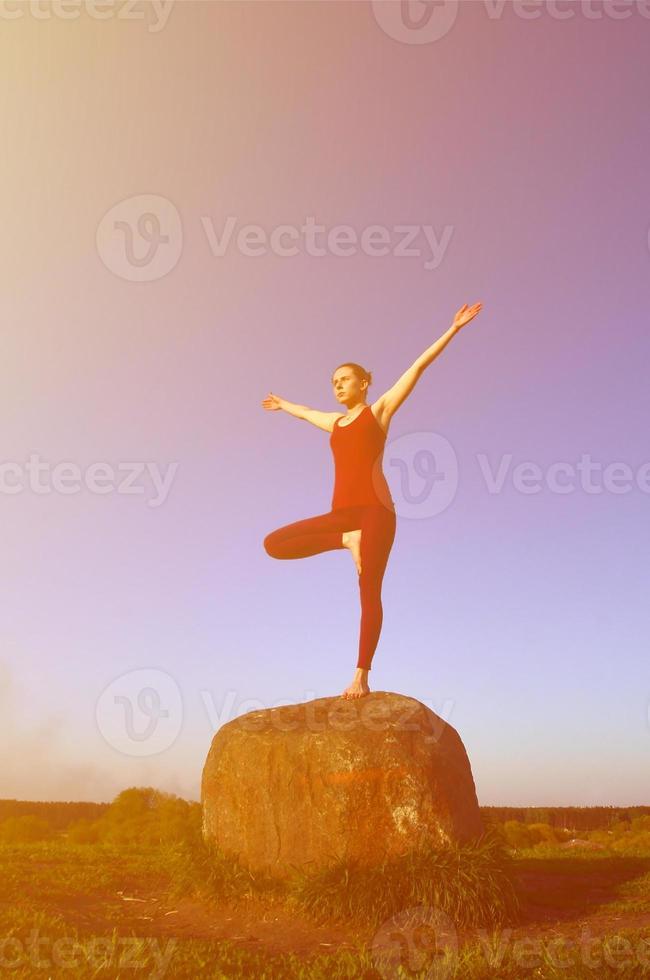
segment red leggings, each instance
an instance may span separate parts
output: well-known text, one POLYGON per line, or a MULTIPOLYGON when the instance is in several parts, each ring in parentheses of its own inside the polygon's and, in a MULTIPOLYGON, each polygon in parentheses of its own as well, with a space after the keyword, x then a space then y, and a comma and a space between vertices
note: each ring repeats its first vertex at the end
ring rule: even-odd
POLYGON ((264 548, 269 556, 278 559, 294 559, 308 557, 325 551, 343 548, 341 537, 344 531, 361 529, 360 552, 362 570, 358 578, 360 592, 361 616, 357 667, 369 670, 380 635, 383 617, 381 594, 382 581, 396 530, 396 513, 380 504, 351 506, 330 511, 326 513, 294 522, 274 530, 264 538, 264 548))

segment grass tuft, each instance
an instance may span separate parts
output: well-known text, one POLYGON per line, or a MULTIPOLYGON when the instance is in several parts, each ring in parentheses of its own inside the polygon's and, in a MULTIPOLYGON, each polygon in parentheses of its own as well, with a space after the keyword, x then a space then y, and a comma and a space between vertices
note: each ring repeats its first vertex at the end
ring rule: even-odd
POLYGON ((165 864, 172 878, 172 894, 202 893, 217 899, 234 901, 251 897, 279 898, 289 909, 306 913, 317 925, 335 921, 375 926, 406 907, 424 905, 441 909, 456 925, 493 927, 518 920, 520 903, 514 882, 514 862, 500 835, 491 828, 473 842, 440 848, 425 844, 398 859, 391 858, 374 867, 365 867, 355 860, 335 859, 315 870, 293 866, 287 878, 279 880, 268 874, 249 872, 233 857, 224 854, 210 842, 205 843, 198 828, 191 837, 167 848, 165 864))
POLYGON ((325 868, 310 872, 295 868, 290 887, 290 901, 319 921, 348 920, 375 926, 406 907, 424 905, 441 909, 459 926, 494 926, 517 920, 520 904, 513 878, 513 862, 499 835, 488 829, 478 840, 465 844, 453 844, 443 848, 425 844, 399 859, 388 859, 376 867, 362 867, 356 862, 340 860, 325 868))

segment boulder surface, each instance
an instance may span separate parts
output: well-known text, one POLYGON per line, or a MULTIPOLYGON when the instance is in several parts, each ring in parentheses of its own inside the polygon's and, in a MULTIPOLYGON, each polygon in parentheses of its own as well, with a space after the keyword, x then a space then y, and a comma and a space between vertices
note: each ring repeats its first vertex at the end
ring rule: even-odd
POLYGON ((337 696, 247 713, 223 725, 214 735, 202 774, 203 836, 246 868, 283 878, 293 865, 308 870, 323 867, 340 857, 373 866, 389 856, 403 855, 424 840, 436 846, 471 840, 484 832, 467 752, 456 730, 418 700, 391 692, 372 692, 361 699, 348 701, 337 696))

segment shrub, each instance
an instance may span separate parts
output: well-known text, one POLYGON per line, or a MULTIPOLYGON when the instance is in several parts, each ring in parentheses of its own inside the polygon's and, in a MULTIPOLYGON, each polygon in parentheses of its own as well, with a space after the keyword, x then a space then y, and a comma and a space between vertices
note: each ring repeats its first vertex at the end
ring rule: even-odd
POLYGON ((508 846, 515 848, 526 848, 532 846, 533 842, 533 838, 527 825, 519 821, 513 820, 503 822, 502 831, 508 846))
POLYGON ((103 815, 96 821, 79 820, 69 828, 70 839, 77 843, 154 846, 181 840, 191 835, 196 808, 200 811, 200 804, 186 801, 172 794, 156 790, 150 787, 133 787, 119 793, 103 815))
POLYGON ((543 843, 558 843, 558 836, 553 827, 546 823, 535 823, 527 825, 530 833, 532 844, 543 843))
POLYGON ((17 817, 10 817, 0 823, 0 840, 7 843, 27 842, 51 839, 54 834, 47 821, 34 815, 24 815, 17 817))
POLYGON ((81 844, 94 844, 98 842, 101 836, 101 825, 99 821, 90 821, 85 819, 81 819, 68 827, 68 838, 71 842, 81 844))

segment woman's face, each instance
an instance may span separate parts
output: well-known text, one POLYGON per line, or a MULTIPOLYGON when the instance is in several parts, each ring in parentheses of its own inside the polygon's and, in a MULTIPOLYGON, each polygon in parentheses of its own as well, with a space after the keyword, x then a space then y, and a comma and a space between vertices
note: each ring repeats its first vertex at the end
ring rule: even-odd
POLYGON ((362 399, 363 393, 367 384, 365 381, 361 382, 351 367, 347 366, 342 366, 335 371, 332 380, 333 389, 336 400, 340 404, 355 404, 362 399))

